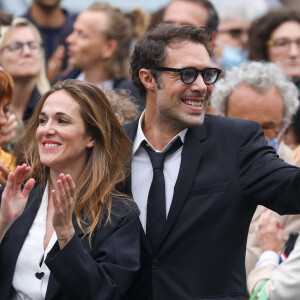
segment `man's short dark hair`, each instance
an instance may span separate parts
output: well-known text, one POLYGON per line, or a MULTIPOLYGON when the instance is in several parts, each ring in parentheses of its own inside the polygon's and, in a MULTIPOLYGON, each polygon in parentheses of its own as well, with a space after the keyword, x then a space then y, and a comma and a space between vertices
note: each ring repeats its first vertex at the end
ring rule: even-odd
POLYGON ((130 61, 132 78, 133 83, 139 90, 141 97, 146 97, 146 90, 139 77, 139 71, 143 68, 151 70, 150 71, 158 84, 158 71, 154 70, 155 67, 160 66, 164 66, 165 60, 165 50, 166 46, 173 45, 182 42, 191 42, 203 44, 209 54, 211 54, 210 45, 211 38, 206 26, 196 27, 189 25, 184 25, 182 26, 171 23, 163 23, 148 32, 137 42, 130 61))

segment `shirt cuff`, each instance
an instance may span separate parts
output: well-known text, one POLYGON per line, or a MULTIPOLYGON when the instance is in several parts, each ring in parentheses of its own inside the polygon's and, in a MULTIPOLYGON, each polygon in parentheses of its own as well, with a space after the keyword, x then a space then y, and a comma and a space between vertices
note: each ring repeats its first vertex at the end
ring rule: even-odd
POLYGON ((257 263, 256 262, 256 267, 259 267, 267 265, 272 265, 276 267, 279 265, 279 256, 276 252, 272 251, 266 251, 261 254, 257 263))

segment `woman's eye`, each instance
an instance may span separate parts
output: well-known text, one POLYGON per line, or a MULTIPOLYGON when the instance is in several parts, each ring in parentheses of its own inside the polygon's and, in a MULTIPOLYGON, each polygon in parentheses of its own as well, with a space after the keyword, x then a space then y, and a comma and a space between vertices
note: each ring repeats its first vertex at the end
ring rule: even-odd
POLYGON ((46 119, 44 118, 39 118, 39 124, 45 124, 46 123, 46 119))
POLYGON ((69 122, 65 119, 60 118, 59 120, 58 118, 58 123, 64 124, 68 124, 69 122))

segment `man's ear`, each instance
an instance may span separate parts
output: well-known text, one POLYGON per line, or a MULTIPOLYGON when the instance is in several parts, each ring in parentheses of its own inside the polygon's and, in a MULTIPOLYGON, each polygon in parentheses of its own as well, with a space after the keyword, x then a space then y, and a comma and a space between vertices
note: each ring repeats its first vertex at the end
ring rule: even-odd
POLYGON ((144 69, 144 68, 139 71, 139 77, 141 81, 147 90, 151 90, 153 91, 157 89, 156 81, 155 80, 149 69, 144 69))
POLYGON ((105 49, 103 53, 103 57, 107 59, 111 58, 114 54, 117 49, 118 45, 118 42, 116 40, 112 39, 110 40, 108 40, 105 45, 105 49))

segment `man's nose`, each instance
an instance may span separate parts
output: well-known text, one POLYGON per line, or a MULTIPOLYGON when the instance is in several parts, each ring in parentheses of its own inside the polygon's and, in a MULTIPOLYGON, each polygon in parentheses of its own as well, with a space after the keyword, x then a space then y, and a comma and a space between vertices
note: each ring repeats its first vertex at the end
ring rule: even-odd
POLYGON ((207 90, 207 86, 204 81, 202 76, 200 75, 202 74, 198 74, 198 76, 195 81, 191 84, 191 90, 196 91, 206 92, 207 90))
POLYGON ((66 40, 67 44, 71 44, 74 40, 74 32, 73 32, 67 36, 66 40))

